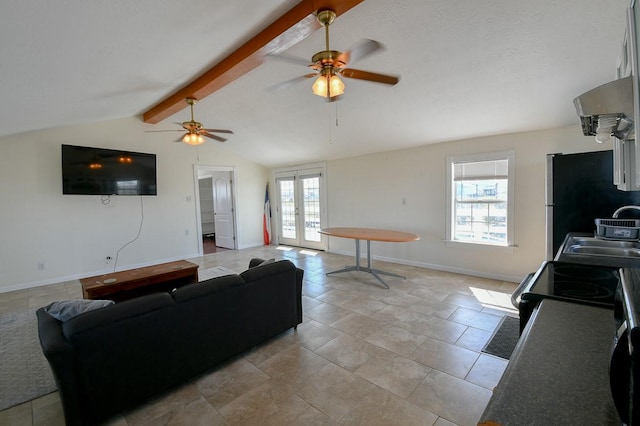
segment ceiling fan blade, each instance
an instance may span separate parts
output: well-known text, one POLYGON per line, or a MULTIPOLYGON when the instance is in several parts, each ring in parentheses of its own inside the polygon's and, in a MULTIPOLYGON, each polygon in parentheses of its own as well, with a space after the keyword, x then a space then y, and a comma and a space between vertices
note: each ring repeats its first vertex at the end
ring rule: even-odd
POLYGON ((308 60, 301 58, 293 56, 282 54, 267 54, 266 57, 275 59, 300 65, 304 66, 308 66, 313 65, 308 60))
POLYGON ((351 78, 369 81, 379 83, 391 85, 396 85, 399 81, 399 77, 375 73, 354 69, 343 69, 339 74, 347 78, 351 78))
POLYGON ((230 130, 222 129, 201 129, 207 132, 220 133, 233 134, 234 132, 230 130))
POLYGON ((179 130, 175 129, 177 130, 161 130, 149 131, 145 131, 146 133, 161 132, 172 132, 179 131, 177 132, 182 132, 185 130, 179 130))
POLYGON ((222 137, 205 132, 204 132, 200 135, 216 140, 220 142, 224 142, 228 139, 222 137))
POLYGON ((173 141, 176 142, 183 142, 184 135, 179 138, 173 141))
POLYGON ((309 78, 310 78, 314 77, 318 75, 317 73, 312 73, 301 76, 288 80, 282 82, 272 86, 268 87, 267 90, 272 91, 280 90, 300 82, 309 78))
POLYGON ((384 49, 384 46, 380 43, 374 40, 368 39, 363 39, 350 49, 342 53, 338 56, 337 61, 344 63, 345 65, 350 62, 354 62, 362 59, 376 52, 376 51, 384 49))

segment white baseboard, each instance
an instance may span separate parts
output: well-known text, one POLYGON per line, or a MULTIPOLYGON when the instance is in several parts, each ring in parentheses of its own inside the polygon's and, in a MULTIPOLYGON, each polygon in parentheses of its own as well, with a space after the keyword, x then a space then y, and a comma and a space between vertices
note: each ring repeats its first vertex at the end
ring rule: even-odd
POLYGON ((256 243, 243 244, 238 246, 238 250, 260 247, 265 246, 264 243, 265 242, 254 242, 256 243))
MULTIPOLYGON (((518 283, 523 279, 519 276, 513 276, 501 274, 493 274, 475 270, 415 261, 373 255, 373 260, 385 261, 387 262, 424 268, 485 278, 518 283)), ((101 275, 113 272, 113 268, 106 268, 96 271, 51 278, 1 287, 0 294, 2 293, 32 288, 99 275, 101 275)), ((127 265, 116 269, 119 271, 154 265, 156 264, 200 257, 196 252, 191 255, 152 261, 137 264, 127 265)), ((326 252, 354 257, 354 252, 338 250, 332 250, 326 252)), ((240 249, 259 247, 263 246, 263 243, 256 243, 243 245, 240 249)), ((366 258, 363 258, 365 263, 366 266, 366 258)))
MULTIPOLYGON (((82 278, 106 274, 114 272, 112 268, 105 268, 100 270, 85 272, 78 274, 57 277, 53 277, 42 280, 28 282, 12 285, 0 287, 0 294, 2 293, 39 287, 68 281, 77 280, 82 278)), ((199 257, 197 253, 192 254, 192 255, 151 261, 142 263, 123 266, 116 269, 116 272, 143 267, 180 260, 181 260, 199 257)))
MULTIPOLYGON (((519 283, 523 277, 519 276, 514 276, 502 274, 493 274, 471 269, 454 267, 446 265, 442 265, 423 262, 419 262, 407 260, 373 255, 371 260, 376 260, 405 265, 412 266, 441 271, 461 274, 478 277, 503 281, 519 283)), ((345 255, 353 257, 356 256, 354 252, 339 250, 329 250, 330 253, 345 255)), ((366 266, 366 257, 361 257, 361 266, 363 258, 366 266)))

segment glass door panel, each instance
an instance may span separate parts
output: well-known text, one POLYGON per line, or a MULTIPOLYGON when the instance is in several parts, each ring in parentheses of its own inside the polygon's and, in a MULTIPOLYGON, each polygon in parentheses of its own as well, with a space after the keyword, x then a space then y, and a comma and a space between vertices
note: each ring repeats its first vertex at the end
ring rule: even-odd
POLYGON ((320 226, 320 177, 307 177, 300 179, 302 185, 303 197, 304 225, 304 240, 317 243, 321 241, 321 234, 319 234, 320 226))
POLYGON ((295 245, 299 245, 298 233, 296 200, 295 181, 295 177, 280 179, 277 181, 278 185, 280 206, 279 210, 280 236, 280 241, 282 244, 295 245))

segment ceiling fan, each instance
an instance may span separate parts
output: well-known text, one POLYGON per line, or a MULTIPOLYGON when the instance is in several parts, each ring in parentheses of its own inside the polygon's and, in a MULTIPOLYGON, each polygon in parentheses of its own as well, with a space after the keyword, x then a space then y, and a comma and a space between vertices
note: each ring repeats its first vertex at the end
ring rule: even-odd
POLYGON ((390 85, 394 85, 398 83, 400 77, 375 73, 346 67, 349 63, 363 58, 383 48, 379 42, 367 39, 363 40, 350 50, 343 52, 331 50, 329 46, 329 27, 336 17, 336 13, 332 10, 323 10, 318 12, 317 17, 318 22, 325 28, 325 37, 326 49, 313 55, 311 64, 302 59, 283 55, 271 55, 275 58, 285 60, 299 64, 303 64, 312 68, 315 72, 286 81, 272 87, 272 89, 279 89, 309 78, 318 77, 312 87, 313 93, 319 96, 324 97, 331 101, 337 100, 339 96, 343 94, 345 86, 339 76, 390 85))
POLYGON ((174 142, 183 142, 192 145, 199 145, 205 142, 204 137, 207 137, 222 142, 226 141, 227 139, 212 133, 218 133, 233 134, 234 131, 222 129, 211 129, 203 128, 203 124, 194 120, 193 105, 198 101, 193 98, 186 98, 186 102, 190 105, 191 116, 191 120, 180 123, 174 123, 180 125, 181 125, 184 130, 166 130, 146 131, 149 132, 161 132, 182 131, 186 131, 186 133, 174 142))

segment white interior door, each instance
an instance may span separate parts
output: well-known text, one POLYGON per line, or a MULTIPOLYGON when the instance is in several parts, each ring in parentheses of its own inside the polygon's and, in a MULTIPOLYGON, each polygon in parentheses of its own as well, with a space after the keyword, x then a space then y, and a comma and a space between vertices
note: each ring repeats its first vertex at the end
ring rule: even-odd
MULTIPOLYGON (((215 235, 216 246, 226 248, 233 249, 237 249, 235 236, 236 230, 236 221, 234 205, 234 181, 235 171, 234 167, 196 164, 194 167, 194 176, 196 184, 195 199, 196 197, 196 223, 199 236, 203 232, 203 214, 202 210, 203 200, 201 201, 200 180, 207 178, 211 178, 211 183, 208 191, 213 200, 213 204, 211 213, 215 235)), ((199 255, 203 255, 203 242, 201 237, 197 239, 199 255)))
POLYGON ((319 232, 323 222, 323 177, 321 171, 315 170, 297 170, 282 173, 276 178, 278 197, 277 221, 279 225, 278 240, 280 244, 319 249, 325 250, 323 238, 319 232))
POLYGON ((233 219, 233 199, 230 173, 226 172, 215 172, 213 178, 214 219, 215 229, 215 240, 216 246, 225 248, 234 249, 235 245, 233 219))

